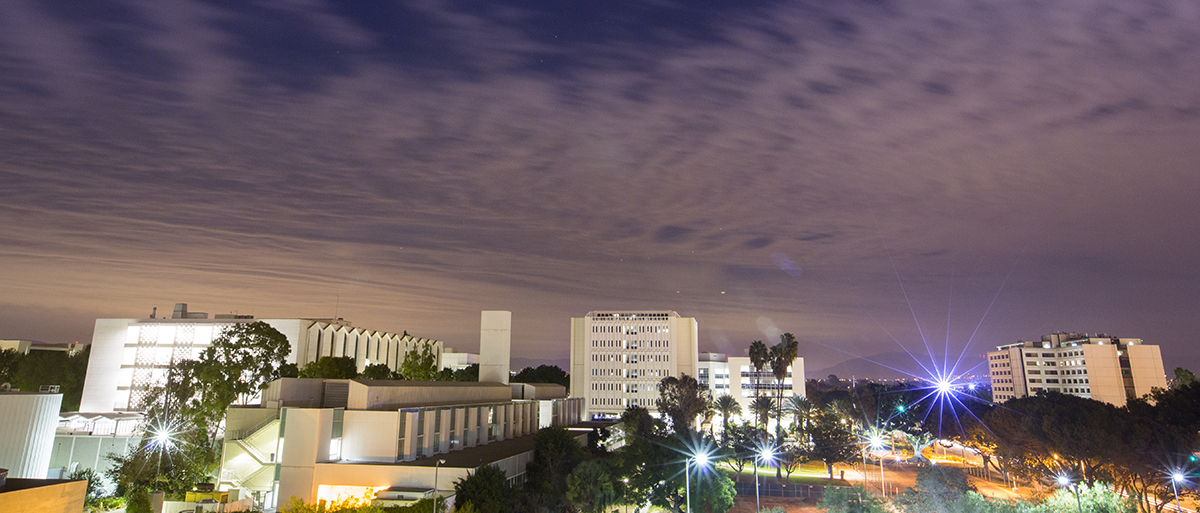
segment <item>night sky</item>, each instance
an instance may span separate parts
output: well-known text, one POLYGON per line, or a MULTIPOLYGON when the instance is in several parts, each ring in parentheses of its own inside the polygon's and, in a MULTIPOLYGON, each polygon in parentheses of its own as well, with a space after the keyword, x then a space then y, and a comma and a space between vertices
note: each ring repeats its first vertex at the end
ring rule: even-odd
POLYGON ((743 354, 750 341, 795 333, 811 374, 856 355, 898 364, 897 351, 963 354, 972 365, 993 346, 1057 331, 1103 332, 1161 345, 1168 374, 1178 364, 1200 371, 1200 270, 1200 5, 1193 1, 619 1, 273 2, 215 1, 85 2, 12 0, 0 3, 0 338, 89 342, 96 317, 144 317, 186 301, 192 310, 277 317, 344 317, 356 325, 440 339, 461 350, 477 351, 480 309, 512 310, 515 365, 543 361, 566 365, 570 319, 597 309, 668 309, 699 319, 701 350, 743 354))

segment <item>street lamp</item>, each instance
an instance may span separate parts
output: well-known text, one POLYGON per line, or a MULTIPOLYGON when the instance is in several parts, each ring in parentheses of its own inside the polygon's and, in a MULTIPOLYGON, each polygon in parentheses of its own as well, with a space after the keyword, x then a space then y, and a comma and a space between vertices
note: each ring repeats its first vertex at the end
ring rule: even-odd
MULTIPOLYGON (((881 450, 883 447, 883 438, 877 433, 873 433, 869 440, 870 446, 877 451, 881 450)), ((880 488, 885 497, 887 496, 884 474, 884 459, 881 455, 879 458, 880 474, 880 488)))
POLYGON ((1070 478, 1064 475, 1060 475, 1057 477, 1057 481, 1060 486, 1067 487, 1069 486, 1071 490, 1074 494, 1077 501, 1077 508, 1080 513, 1082 513, 1082 508, 1080 498, 1078 493, 1077 488, 1070 478))
POLYGON ((438 507, 439 497, 437 489, 438 483, 438 473, 440 465, 446 463, 446 459, 440 459, 435 462, 435 477, 433 485, 433 492, 435 500, 433 506, 433 512, 438 513, 438 507))
POLYGON ((685 495, 688 513, 693 512, 690 502, 690 469, 693 464, 698 468, 707 466, 709 459, 709 454, 707 453, 701 452, 685 460, 685 495))
POLYGON ((759 462, 764 461, 768 462, 774 458, 774 453, 772 448, 769 446, 761 449, 756 458, 755 467, 755 481, 756 503, 756 511, 761 511, 760 494, 759 489, 758 470, 759 462))
POLYGON ((1172 484, 1177 510, 1181 512, 1183 511, 1180 505, 1179 497, 1178 493, 1177 484, 1184 480, 1184 476, 1180 471, 1175 471, 1171 477, 1172 484))

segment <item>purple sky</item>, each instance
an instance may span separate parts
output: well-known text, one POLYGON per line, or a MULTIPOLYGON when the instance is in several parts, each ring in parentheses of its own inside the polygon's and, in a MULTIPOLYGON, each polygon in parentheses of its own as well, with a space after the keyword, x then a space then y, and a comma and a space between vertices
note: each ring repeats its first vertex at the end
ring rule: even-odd
POLYGON ((1193 1, 622 2, 502 1, 330 2, 161 2, 6 1, 0 4, 0 338, 89 341, 96 317, 141 317, 186 301, 192 310, 279 317, 340 315, 361 326, 438 338, 462 350, 477 350, 480 309, 508 309, 514 313, 514 357, 566 363, 570 319, 596 309, 671 309, 699 319, 701 350, 741 354, 750 341, 793 332, 812 372, 851 357, 924 350, 921 332, 936 351, 976 357, 996 345, 1060 330, 1102 332, 1162 345, 1167 372, 1179 364, 1200 370, 1194 335, 1200 332, 1200 7, 1193 1))

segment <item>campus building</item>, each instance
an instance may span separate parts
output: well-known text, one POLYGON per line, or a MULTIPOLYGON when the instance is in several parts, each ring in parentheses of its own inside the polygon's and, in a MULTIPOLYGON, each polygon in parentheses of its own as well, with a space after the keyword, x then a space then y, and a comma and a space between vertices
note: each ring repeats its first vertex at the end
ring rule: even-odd
MULTIPOLYGON (((310 504, 373 493, 376 505, 403 505, 435 495, 452 502, 453 482, 486 465, 495 465, 505 472, 510 485, 523 484, 527 463, 533 459, 534 434, 542 427, 578 425, 583 412, 583 399, 567 398, 565 387, 557 384, 507 384, 499 381, 463 382, 429 382, 353 379, 282 378, 271 382, 261 395, 261 405, 231 407, 226 414, 220 489, 243 489, 264 507, 284 507, 292 497, 310 504)), ((481 316, 481 360, 495 366, 495 372, 507 375, 509 312, 487 311, 481 316)), ((586 444, 586 430, 579 431, 580 441, 586 444)))
POLYGON ((782 382, 777 381, 769 364, 760 370, 755 369, 749 357, 732 357, 719 353, 700 353, 698 360, 698 380, 703 386, 707 387, 714 398, 727 394, 735 398, 741 407, 744 418, 750 419, 750 405, 757 395, 778 400, 782 389, 782 399, 786 400, 793 396, 806 397, 804 357, 797 357, 789 367, 782 382))
POLYGON ((186 303, 177 303, 170 318, 159 318, 154 314, 144 319, 97 319, 80 408, 82 412, 96 413, 143 410, 144 400, 150 389, 165 381, 167 370, 182 360, 196 358, 227 328, 236 324, 263 321, 288 337, 292 349, 286 361, 301 366, 325 356, 354 358, 360 371, 368 365, 383 363, 395 371, 408 351, 428 345, 434 349, 439 367, 443 346, 440 341, 355 327, 343 319, 314 319, 306 318, 256 319, 248 315, 215 315, 211 319, 207 313, 189 311, 186 303))
POLYGON ((664 377, 682 375, 697 376, 698 332, 696 319, 682 317, 675 311, 651 311, 593 311, 581 318, 571 318, 571 356, 570 375, 572 396, 584 399, 585 419, 617 418, 628 406, 640 406, 654 411, 659 396, 658 384, 664 377))
POLYGON ((1168 388, 1159 346, 1144 344, 1142 339, 1110 337, 1104 334, 1054 333, 1042 336, 1039 341, 1023 341, 1001 346, 987 354, 993 397, 996 402, 1033 395, 1042 392, 1055 392, 1099 400, 1121 407, 1129 400, 1143 396, 1155 387, 1168 388))

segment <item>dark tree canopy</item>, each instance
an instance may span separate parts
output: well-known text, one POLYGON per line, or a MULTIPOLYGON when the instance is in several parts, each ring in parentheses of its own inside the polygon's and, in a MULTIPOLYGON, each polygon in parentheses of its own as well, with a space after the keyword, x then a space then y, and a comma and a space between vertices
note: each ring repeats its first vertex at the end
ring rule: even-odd
POLYGON ((688 433, 693 431, 693 425, 697 416, 704 412, 708 405, 709 397, 707 388, 700 385, 696 379, 684 373, 678 378, 671 376, 661 379, 659 386, 660 398, 657 402, 658 411, 671 419, 673 430, 677 433, 688 433))
POLYGON ((511 380, 512 382, 523 383, 553 383, 562 385, 565 387, 570 387, 570 377, 566 372, 557 366, 551 365, 540 365, 537 367, 527 367, 516 374, 511 380))
POLYGON ((510 503, 510 490, 506 482, 506 475, 504 471, 494 466, 488 465, 479 468, 465 478, 460 478, 453 483, 456 495, 456 503, 460 505, 471 504, 478 511, 483 512, 506 513, 512 511, 510 503))
MULTIPOLYGON (((321 357, 316 361, 310 362, 300 369, 299 374, 299 378, 345 379, 351 379, 358 376, 356 363, 352 357, 321 357)), ((390 375, 390 370, 388 376, 383 378, 374 378, 377 379, 387 379, 390 375)))

